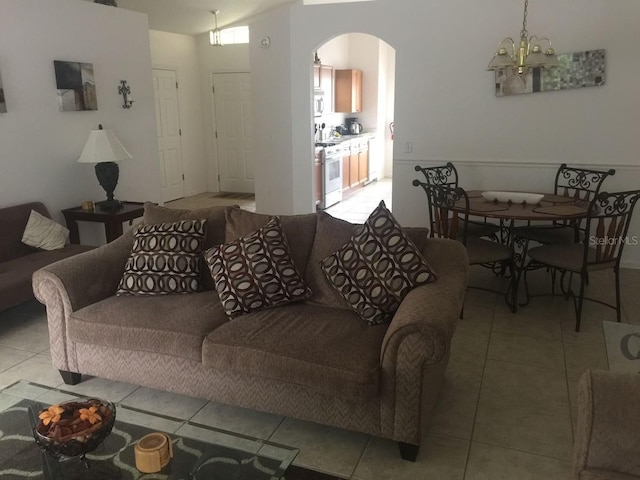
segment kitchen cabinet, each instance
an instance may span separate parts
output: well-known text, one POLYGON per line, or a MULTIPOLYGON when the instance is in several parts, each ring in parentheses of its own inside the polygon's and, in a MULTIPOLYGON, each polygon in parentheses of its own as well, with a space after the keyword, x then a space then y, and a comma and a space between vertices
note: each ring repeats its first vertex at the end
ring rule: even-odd
POLYGON ((346 149, 345 154, 342 159, 342 164, 343 190, 347 190, 354 187, 363 185, 368 181, 369 173, 369 164, 368 139, 354 139, 346 149))
POLYGON ((362 87, 363 73, 361 70, 349 69, 347 70, 336 70, 334 87, 335 91, 335 112, 344 113, 357 113, 362 111, 362 87))
POLYGON ((363 184, 367 182, 369 173, 369 157, 368 147, 366 143, 361 148, 358 154, 358 177, 359 183, 363 184))
POLYGON ((314 162, 314 200, 317 208, 322 202, 323 194, 323 175, 322 154, 321 150, 315 153, 314 162))
POLYGON ((342 187, 344 191, 350 188, 350 152, 346 151, 348 152, 342 157, 342 181, 343 179, 342 187))
POLYGON ((358 176, 358 167, 359 169, 358 160, 358 148, 355 144, 351 146, 350 157, 350 164, 349 175, 350 187, 354 187, 358 185, 359 181, 358 176))

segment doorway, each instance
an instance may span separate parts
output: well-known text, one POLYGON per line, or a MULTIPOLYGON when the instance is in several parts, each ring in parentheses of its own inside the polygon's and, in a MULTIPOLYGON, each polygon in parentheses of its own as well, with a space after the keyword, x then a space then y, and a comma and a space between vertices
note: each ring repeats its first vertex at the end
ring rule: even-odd
POLYGON ((337 140, 350 152, 343 154, 343 205, 330 206, 332 215, 337 216, 344 214, 351 217, 356 210, 360 216, 367 208, 369 213, 382 198, 389 204, 393 163, 393 144, 392 127, 394 119, 395 99, 396 50, 380 38, 367 34, 354 32, 337 36, 318 47, 312 68, 322 71, 322 67, 332 68, 335 80, 329 89, 324 86, 320 77, 320 89, 314 74, 313 99, 322 94, 325 103, 330 102, 331 107, 319 112, 317 108, 312 108, 315 136, 312 140, 317 152, 322 146, 337 140), (344 106, 344 94, 337 95, 346 88, 347 92, 347 107, 344 106), (359 125, 355 130, 348 127, 355 122, 359 125), (347 85, 342 81, 346 75, 347 85), (352 135, 360 132, 365 135, 352 135))
POLYGON ((163 69, 153 69, 153 77, 155 108, 159 149, 159 156, 161 179, 161 192, 163 201, 165 202, 184 197, 184 182, 181 140, 181 134, 178 104, 178 96, 176 76, 176 71, 163 69))
POLYGON ((253 136, 251 100, 251 82, 249 73, 214 73, 212 79, 213 87, 215 122, 215 130, 214 135, 217 147, 218 171, 219 190, 223 192, 254 193, 253 142, 253 136))

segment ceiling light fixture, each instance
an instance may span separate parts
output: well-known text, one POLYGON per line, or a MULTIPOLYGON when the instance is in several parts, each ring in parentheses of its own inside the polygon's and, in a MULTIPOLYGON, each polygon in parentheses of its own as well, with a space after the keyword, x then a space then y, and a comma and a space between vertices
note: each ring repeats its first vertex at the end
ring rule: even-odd
POLYGON ((525 0, 524 7, 524 14, 522 28, 519 45, 517 49, 513 38, 507 37, 498 44, 498 48, 487 68, 494 71, 506 68, 512 68, 515 74, 522 75, 526 73, 531 68, 550 68, 558 66, 558 60, 549 38, 545 37, 539 38, 535 36, 528 37, 527 24, 528 4, 528 0, 525 0), (546 44, 547 48, 543 51, 541 43, 546 44))
POLYGON ((214 15, 215 21, 215 28, 209 32, 210 38, 210 45, 215 46, 223 46, 221 39, 221 35, 220 31, 218 27, 217 16, 220 12, 219 10, 213 10, 210 12, 214 15))

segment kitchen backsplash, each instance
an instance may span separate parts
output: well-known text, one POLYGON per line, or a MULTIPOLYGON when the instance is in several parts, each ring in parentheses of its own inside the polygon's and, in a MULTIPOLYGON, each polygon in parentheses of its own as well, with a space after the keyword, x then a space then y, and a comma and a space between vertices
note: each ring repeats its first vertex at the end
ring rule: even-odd
MULTIPOLYGON (((333 113, 314 118, 314 122, 318 127, 315 137, 315 141, 318 142, 326 140, 331 137, 331 133, 336 126, 345 124, 345 119, 349 117, 357 116, 357 114, 333 113), (324 123, 324 128, 321 127, 324 123)), ((371 132, 371 127, 363 124, 364 132, 371 132)))

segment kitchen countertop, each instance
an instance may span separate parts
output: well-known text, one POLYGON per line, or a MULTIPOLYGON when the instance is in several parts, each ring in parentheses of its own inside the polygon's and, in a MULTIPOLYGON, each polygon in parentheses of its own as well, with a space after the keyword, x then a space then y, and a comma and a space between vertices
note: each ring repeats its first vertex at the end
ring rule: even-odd
POLYGON ((315 145, 317 148, 318 146, 322 147, 340 144, 346 142, 355 140, 370 139, 374 138, 376 136, 375 132, 367 132, 357 135, 345 135, 338 137, 331 137, 322 141, 316 142, 315 145))

